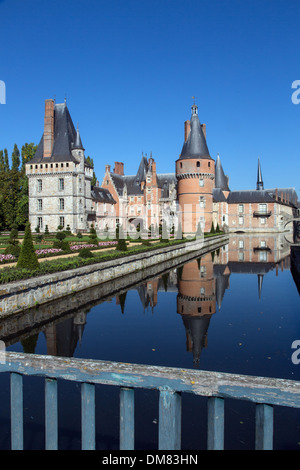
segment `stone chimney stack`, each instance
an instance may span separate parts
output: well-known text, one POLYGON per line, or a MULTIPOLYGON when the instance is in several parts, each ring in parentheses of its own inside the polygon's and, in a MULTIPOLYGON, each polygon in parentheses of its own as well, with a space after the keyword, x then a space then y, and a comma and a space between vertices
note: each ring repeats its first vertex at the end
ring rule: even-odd
POLYGON ((115 162, 114 173, 120 175, 124 175, 124 163, 122 162, 115 162))
POLYGON ((54 141, 54 100, 52 99, 47 99, 49 100, 45 100, 45 105, 44 128, 44 135, 43 139, 44 145, 44 157, 51 157, 54 141))

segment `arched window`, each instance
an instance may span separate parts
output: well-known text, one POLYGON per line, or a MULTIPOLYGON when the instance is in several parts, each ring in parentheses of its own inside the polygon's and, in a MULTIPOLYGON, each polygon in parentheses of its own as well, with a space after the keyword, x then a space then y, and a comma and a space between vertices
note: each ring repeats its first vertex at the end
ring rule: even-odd
POLYGON ((197 161, 197 167, 200 167, 200 161, 197 161))

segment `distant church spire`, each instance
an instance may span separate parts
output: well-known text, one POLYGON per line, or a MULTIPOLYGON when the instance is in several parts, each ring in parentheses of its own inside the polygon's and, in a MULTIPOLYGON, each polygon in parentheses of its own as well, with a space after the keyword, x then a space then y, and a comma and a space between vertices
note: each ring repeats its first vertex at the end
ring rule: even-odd
POLYGON ((256 189, 259 190, 263 190, 264 188, 264 186, 262 176, 261 168, 260 164, 260 160, 258 157, 258 165, 257 182, 256 189))

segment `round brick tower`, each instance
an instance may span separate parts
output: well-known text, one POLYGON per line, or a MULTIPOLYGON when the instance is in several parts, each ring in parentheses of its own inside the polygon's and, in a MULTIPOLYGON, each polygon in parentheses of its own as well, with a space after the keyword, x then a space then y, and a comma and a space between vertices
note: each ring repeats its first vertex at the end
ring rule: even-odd
POLYGON ((192 113, 191 120, 185 123, 185 141, 179 158, 176 162, 176 171, 178 200, 182 227, 182 231, 184 235, 195 235, 200 221, 202 232, 206 232, 210 231, 213 218, 213 193, 215 173, 215 162, 210 156, 206 141, 205 126, 200 123, 198 115, 198 107, 194 104, 192 107, 192 113))
POLYGON ((207 335, 210 322, 212 315, 216 313, 216 283, 213 272, 213 265, 211 253, 201 256, 201 260, 193 260, 185 264, 182 269, 178 278, 177 313, 181 315, 186 330, 187 340, 187 350, 193 352, 194 360, 195 363, 199 362, 201 351, 207 344, 207 335))

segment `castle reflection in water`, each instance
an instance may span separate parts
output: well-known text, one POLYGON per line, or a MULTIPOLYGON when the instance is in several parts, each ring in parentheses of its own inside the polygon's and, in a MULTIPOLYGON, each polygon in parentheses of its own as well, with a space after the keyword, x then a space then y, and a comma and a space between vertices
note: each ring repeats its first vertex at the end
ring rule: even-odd
MULTIPOLYGON (((277 276, 281 271, 290 269, 290 246, 284 235, 274 235, 270 234, 254 235, 236 234, 230 236, 229 243, 212 252, 207 253, 161 275, 129 288, 137 290, 142 310, 151 308, 154 313, 158 302, 158 291, 177 292, 177 312, 181 317, 185 329, 187 350, 192 354, 195 366, 199 362, 202 349, 206 347, 209 327, 212 316, 221 309, 223 298, 230 285, 230 276, 234 273, 246 273, 257 276, 257 294, 259 298, 262 293, 264 276, 271 271, 275 271, 277 276)), ((0 333, 6 344, 11 345, 20 341, 25 352, 35 353, 35 343, 39 333, 44 332, 47 348, 47 354, 66 357, 72 357, 77 346, 83 338, 87 315, 92 308, 85 305, 83 309, 79 308, 68 315, 60 315, 48 322, 44 321, 42 326, 37 324, 30 326, 30 314, 28 314, 28 324, 19 331, 14 330, 15 326, 6 326, 2 323, 0 333)), ((125 313, 126 295, 126 289, 114 296, 109 300, 115 299, 122 313, 125 313)))

